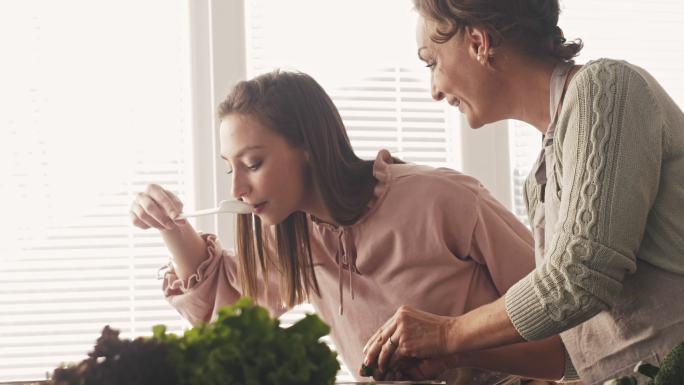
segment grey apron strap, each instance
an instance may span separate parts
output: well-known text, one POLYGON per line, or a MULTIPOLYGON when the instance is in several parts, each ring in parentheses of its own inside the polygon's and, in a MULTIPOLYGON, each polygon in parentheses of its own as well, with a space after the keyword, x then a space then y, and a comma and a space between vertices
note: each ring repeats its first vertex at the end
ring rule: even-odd
POLYGON ((545 199, 544 187, 547 181, 547 177, 545 157, 545 149, 552 144, 555 133, 556 127, 557 116, 561 106, 560 104, 563 94, 565 84, 570 71, 574 64, 574 61, 565 61, 556 66, 552 74, 550 81, 550 97, 549 104, 550 122, 543 139, 543 146, 538 159, 534 173, 536 181, 540 186, 539 192, 540 192, 539 200, 542 204, 545 199))
MULTIPOLYGON (((547 167, 547 157, 553 154, 552 147, 556 124, 557 116, 559 110, 565 84, 570 70, 574 64, 572 61, 560 63, 553 71, 550 81, 550 99, 549 106, 550 122, 546 134, 543 139, 543 145, 538 158, 533 169, 533 174, 537 183, 538 199, 538 205, 534 212, 534 217, 530 218, 535 242, 535 264, 541 265, 544 259, 546 240, 546 225, 548 221, 553 219, 553 214, 547 219, 547 214, 548 208, 545 204, 548 176, 547 167)), ((549 167, 553 167, 552 163, 549 167)))

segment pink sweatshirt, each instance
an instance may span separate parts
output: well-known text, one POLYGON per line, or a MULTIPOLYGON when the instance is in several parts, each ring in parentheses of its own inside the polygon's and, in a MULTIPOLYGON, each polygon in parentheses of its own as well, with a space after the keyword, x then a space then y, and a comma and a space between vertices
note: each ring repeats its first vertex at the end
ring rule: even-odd
MULTIPOLYGON (((363 358, 362 349, 369 337, 404 304, 435 314, 454 316, 497 299, 534 268, 533 240, 530 232, 475 179, 446 168, 437 169, 411 164, 392 164, 388 151, 380 151, 374 165, 374 175, 378 181, 375 191, 376 199, 366 214, 353 225, 337 227, 311 219, 310 235, 316 274, 322 297, 313 296, 310 300, 319 316, 331 326, 331 337, 342 358, 352 372, 360 368, 363 358)), ((236 257, 222 248, 213 235, 204 235, 210 256, 188 280, 182 281, 175 274, 171 265, 164 278, 163 289, 170 303, 186 318, 194 324, 211 320, 218 308, 235 302, 241 296, 236 257)), ((273 284, 275 288, 269 291, 271 298, 259 298, 260 303, 269 308, 275 317, 288 310, 277 297, 277 284, 273 284)))

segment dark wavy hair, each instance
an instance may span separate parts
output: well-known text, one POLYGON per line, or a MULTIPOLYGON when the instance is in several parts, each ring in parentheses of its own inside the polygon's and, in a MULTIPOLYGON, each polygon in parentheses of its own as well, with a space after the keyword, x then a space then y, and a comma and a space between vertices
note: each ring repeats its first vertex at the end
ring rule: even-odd
MULTIPOLYGON (((313 184, 319 188, 324 202, 336 222, 343 225, 353 224, 364 212, 373 194, 373 189, 377 182, 373 175, 373 162, 360 159, 354 152, 338 110, 322 87, 310 76, 300 72, 274 71, 237 84, 218 108, 219 119, 232 114, 248 116, 258 120, 267 127, 286 139, 290 145, 305 150, 309 156, 309 171, 313 184)), ((239 215, 237 229, 237 253, 239 261, 238 268, 243 290, 246 295, 257 297, 258 270, 262 269, 265 279, 273 269, 280 279, 281 298, 287 305, 292 306, 305 300, 311 291, 320 295, 314 269, 310 246, 307 215, 302 212, 294 212, 273 229, 264 228, 257 215, 239 215)))
POLYGON ((567 42, 558 24, 560 9, 559 0, 413 0, 415 8, 423 17, 437 21, 439 30, 430 38, 437 43, 444 43, 467 26, 483 27, 488 32, 494 48, 505 41, 534 56, 548 56, 563 60, 569 60, 578 55, 583 46, 581 38, 567 42))

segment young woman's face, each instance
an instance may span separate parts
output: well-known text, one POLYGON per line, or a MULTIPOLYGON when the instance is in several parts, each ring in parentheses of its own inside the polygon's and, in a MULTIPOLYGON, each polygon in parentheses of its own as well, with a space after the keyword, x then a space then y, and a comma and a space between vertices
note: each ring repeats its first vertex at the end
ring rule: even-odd
POLYGON ((232 192, 234 197, 255 206, 255 212, 265 224, 272 225, 280 223, 295 211, 301 211, 308 199, 311 191, 308 175, 308 164, 305 152, 292 146, 280 135, 250 116, 231 114, 222 119, 220 127, 220 139, 221 155, 226 161, 232 177, 232 192))
POLYGON ((431 72, 432 97, 436 100, 446 99, 451 105, 456 107, 465 114, 470 126, 476 128, 496 120, 495 114, 497 83, 488 68, 477 60, 477 56, 482 37, 482 31, 474 28, 467 28, 458 33, 445 43, 436 43, 429 38, 436 32, 437 23, 429 19, 419 16, 416 33, 419 58, 426 63, 431 72))

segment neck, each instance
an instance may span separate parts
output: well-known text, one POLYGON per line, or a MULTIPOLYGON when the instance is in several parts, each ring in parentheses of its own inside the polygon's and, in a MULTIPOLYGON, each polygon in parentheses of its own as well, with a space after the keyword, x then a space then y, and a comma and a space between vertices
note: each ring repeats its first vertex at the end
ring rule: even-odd
POLYGON ((335 226, 340 226, 334 219, 330 211, 325 204, 322 195, 317 187, 316 189, 312 189, 312 193, 311 196, 307 197, 307 204, 304 205, 303 211, 321 221, 335 226))
POLYGON ((550 122, 549 100, 550 96, 550 80, 554 69, 559 61, 555 59, 533 59, 517 56, 507 57, 505 82, 507 83, 505 88, 506 92, 505 100, 509 101, 508 118, 523 121, 533 126, 544 135, 550 122))

